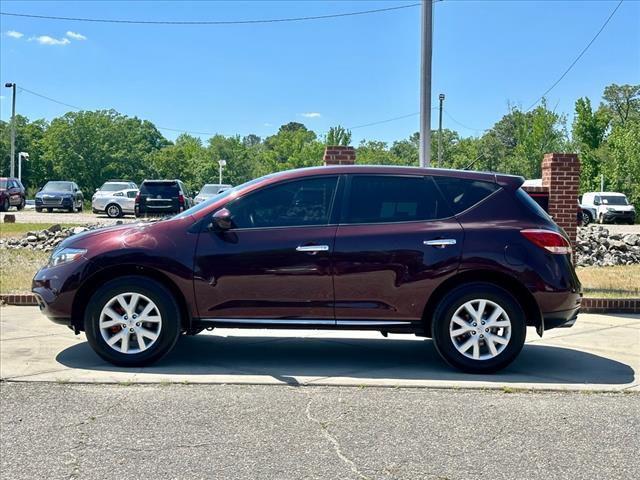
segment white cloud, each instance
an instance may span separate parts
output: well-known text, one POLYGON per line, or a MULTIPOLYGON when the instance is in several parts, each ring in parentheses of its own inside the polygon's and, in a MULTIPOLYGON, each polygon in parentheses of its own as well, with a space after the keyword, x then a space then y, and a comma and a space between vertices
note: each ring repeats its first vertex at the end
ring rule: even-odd
POLYGON ((66 36, 72 39, 77 40, 85 40, 88 38, 87 37, 79 33, 71 31, 67 31, 66 34, 66 36))
POLYGON ((321 117, 321 114, 317 112, 304 112, 306 113, 301 113, 300 115, 306 118, 317 118, 321 117))
POLYGON ((54 46, 67 45, 72 42, 67 38, 63 38, 57 39, 53 37, 46 35, 42 35, 40 36, 32 37, 28 40, 33 40, 37 42, 42 45, 49 45, 54 46))
POLYGON ((19 39, 24 36, 24 34, 20 32, 12 30, 10 30, 6 32, 7 37, 8 36, 17 39, 19 39))

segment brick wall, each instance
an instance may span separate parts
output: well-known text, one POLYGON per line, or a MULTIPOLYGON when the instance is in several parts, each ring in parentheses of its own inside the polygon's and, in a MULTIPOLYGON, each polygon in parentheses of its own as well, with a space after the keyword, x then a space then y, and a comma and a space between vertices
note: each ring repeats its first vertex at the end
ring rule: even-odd
POLYGON ((356 158, 356 152, 354 147, 350 146, 326 146, 323 158, 324 165, 351 165, 355 164, 356 158))
POLYGON ((549 208, 548 212, 553 218, 555 222, 565 230, 571 240, 575 244, 577 232, 577 220, 580 164, 577 154, 563 153, 549 153, 544 156, 542 164, 542 185, 549 191, 549 208))

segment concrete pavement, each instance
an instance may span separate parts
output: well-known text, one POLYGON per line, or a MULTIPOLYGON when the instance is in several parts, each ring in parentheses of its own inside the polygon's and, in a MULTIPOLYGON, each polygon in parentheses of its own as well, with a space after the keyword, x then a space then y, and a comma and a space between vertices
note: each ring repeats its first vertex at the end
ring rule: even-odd
POLYGON ((430 340, 406 335, 392 335, 385 339, 377 332, 352 332, 219 329, 192 337, 181 338, 173 352, 155 365, 144 369, 122 369, 104 362, 90 349, 83 335, 75 336, 68 328, 51 323, 34 307, 1 307, 0 312, 0 375, 3 380, 85 383, 163 383, 265 384, 417 387, 464 388, 517 388, 551 390, 567 390, 640 391, 640 316, 582 314, 573 328, 548 331, 542 340, 530 328, 523 352, 510 367, 494 375, 468 375, 450 368, 439 358, 430 340))

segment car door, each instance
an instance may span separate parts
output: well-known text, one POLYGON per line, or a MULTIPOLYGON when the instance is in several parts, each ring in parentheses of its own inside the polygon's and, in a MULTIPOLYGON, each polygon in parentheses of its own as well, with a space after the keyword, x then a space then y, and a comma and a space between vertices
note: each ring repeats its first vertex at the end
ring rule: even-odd
POLYGON ((420 321, 429 295, 442 279, 455 272, 459 263, 463 234, 462 227, 450 213, 431 177, 412 175, 399 176, 381 175, 351 175, 348 180, 334 250, 334 265, 335 311, 337 323, 364 326, 371 324, 407 325, 420 321))
POLYGON ((10 206, 20 205, 21 201, 20 190, 18 185, 15 180, 9 180, 7 184, 7 190, 9 197, 9 202, 10 206))
POLYGON ((226 319, 235 322, 334 324, 333 304, 334 300, 331 270, 331 255, 337 226, 333 214, 338 184, 338 175, 312 177, 287 181, 255 191, 232 201, 225 206, 231 212, 233 225, 230 230, 217 231, 205 225, 200 234, 195 258, 194 285, 200 317, 210 319, 226 319))

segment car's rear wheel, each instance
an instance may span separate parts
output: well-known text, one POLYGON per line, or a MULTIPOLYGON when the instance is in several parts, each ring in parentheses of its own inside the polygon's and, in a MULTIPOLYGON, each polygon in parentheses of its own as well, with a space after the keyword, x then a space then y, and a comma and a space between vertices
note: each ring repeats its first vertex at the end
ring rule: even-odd
POLYGON ((168 353, 174 346, 180 334, 180 311, 172 294, 160 283, 145 277, 127 276, 110 281, 97 290, 89 302, 85 317, 85 330, 88 342, 100 357, 118 366, 135 367, 150 365, 168 353))
POLYGON ((17 210, 19 210, 19 211, 24 209, 26 202, 24 198, 21 198, 20 202, 17 206, 17 210))
POLYGON ((111 204, 106 207, 106 212, 109 218, 118 218, 122 216, 122 210, 120 206, 116 204, 111 204))
POLYGON ((441 301, 435 310, 432 325, 432 335, 437 351, 447 363, 461 370, 472 373, 490 373, 504 368, 514 360, 523 347, 526 335, 526 324, 523 310, 513 296, 504 289, 488 283, 475 283, 460 286, 448 293, 441 301))
POLYGON ((48 213, 52 213, 53 212, 53 208, 46 208, 46 210, 48 213))
POLYGON ((9 210, 10 206, 9 199, 7 198, 5 198, 2 203, 1 206, 1 210, 6 212, 7 211, 9 210))
POLYGON ((583 211, 582 214, 582 225, 585 226, 589 225, 593 220, 588 212, 583 211))

